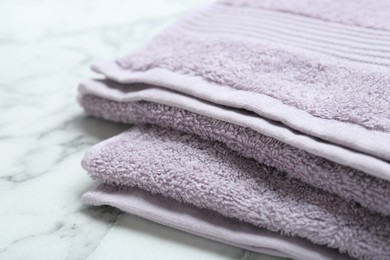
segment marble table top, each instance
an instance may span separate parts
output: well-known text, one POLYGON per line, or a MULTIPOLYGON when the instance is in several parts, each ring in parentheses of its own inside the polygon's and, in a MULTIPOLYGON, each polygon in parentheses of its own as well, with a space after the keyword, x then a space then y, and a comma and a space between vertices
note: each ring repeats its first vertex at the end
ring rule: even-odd
POLYGON ((229 259, 255 260, 276 258, 249 252, 188 234, 129 215, 109 207, 89 207, 82 205, 80 198, 81 194, 96 185, 81 168, 80 162, 86 150, 94 144, 117 134, 129 127, 92 118, 86 116, 76 102, 77 84, 80 80, 97 76, 90 72, 89 66, 92 62, 113 58, 126 53, 140 46, 186 11, 202 4, 207 0, 55 0, 1 0, 0 5, 0 132, 0 259, 57 259, 86 259, 90 260, 107 259, 229 259))

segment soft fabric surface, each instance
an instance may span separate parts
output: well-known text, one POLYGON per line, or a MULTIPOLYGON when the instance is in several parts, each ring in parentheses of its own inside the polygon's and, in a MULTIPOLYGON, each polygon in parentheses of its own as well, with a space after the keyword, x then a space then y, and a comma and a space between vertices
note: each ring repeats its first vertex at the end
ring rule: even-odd
MULTIPOLYGON (((386 86, 390 85, 390 75, 386 72, 372 71, 327 61, 323 61, 307 53, 303 54, 286 50, 281 47, 277 48, 273 45, 254 41, 244 41, 240 38, 234 38, 227 36, 201 36, 195 37, 185 32, 172 31, 156 37, 146 48, 141 51, 119 59, 117 63, 124 69, 131 71, 144 71, 154 68, 163 68, 180 73, 201 77, 207 80, 224 86, 254 94, 262 94, 280 100, 282 103, 306 112, 316 117, 359 125, 369 130, 375 130, 390 133, 390 89, 386 86)), ((214 24, 212 19, 207 17, 205 24, 214 24)))
MULTIPOLYGON (((378 177, 383 179, 390 180, 390 164, 380 159, 332 144, 310 136, 305 135, 299 132, 287 127, 281 123, 261 117, 244 109, 236 109, 226 106, 222 106, 189 96, 176 91, 172 91, 165 88, 158 87, 166 83, 161 76, 166 74, 163 70, 157 70, 138 74, 134 73, 133 81, 147 82, 147 84, 115 84, 114 82, 88 81, 82 82, 79 86, 79 99, 81 100, 83 96, 91 94, 109 100, 120 102, 130 102, 143 100, 184 109, 191 112, 222 121, 241 126, 250 128, 260 133, 310 153, 327 159, 334 162, 360 170, 370 175, 378 177)), ((208 85, 204 81, 193 78, 183 78, 183 76, 172 72, 168 74, 170 82, 175 82, 172 86, 179 88, 190 85, 194 88, 202 88, 207 89, 208 85)), ((299 120, 299 116, 296 115, 291 117, 295 120, 299 120)), ((263 109, 274 109, 274 106, 267 106, 263 109)), ((220 95, 224 96, 227 94, 220 89, 220 95)), ((212 87, 218 88, 217 84, 212 87)), ((259 100, 263 101, 268 104, 266 100, 259 100)), ((234 96, 229 97, 233 100, 234 96)))
MULTIPOLYGON (((335 249, 359 259, 390 259, 390 115, 390 43, 389 4, 379 0, 318 0, 220 0, 184 17, 137 51, 113 60, 94 64, 91 69, 105 76, 103 80, 83 81, 79 87, 79 101, 87 113, 112 121, 152 125, 141 126, 95 146, 84 157, 83 166, 93 178, 102 180, 108 185, 86 195, 86 202, 95 205, 108 204, 129 212, 182 229, 187 220, 178 215, 174 208, 167 208, 164 199, 185 205, 201 215, 192 215, 200 228, 205 226, 204 210, 212 210, 233 222, 242 221, 243 225, 253 225, 252 231, 264 228, 282 235, 298 237, 318 245, 335 249), (156 200, 160 206, 150 208, 156 200), (156 212, 166 214, 159 218, 156 212), (143 206, 151 211, 142 211, 143 206)), ((206 228, 198 234, 224 242, 250 248, 265 247, 298 258, 297 251, 286 251, 282 245, 287 237, 266 245, 260 240, 242 243, 225 233, 216 233, 215 225, 208 232, 206 228)), ((311 259, 331 257, 319 251, 316 257, 311 249, 303 252, 311 259)))
POLYGON ((167 129, 148 126, 139 127, 103 142, 92 148, 86 155, 83 161, 83 166, 93 178, 104 180, 107 184, 131 187, 135 186, 154 194, 158 194, 202 208, 211 209, 225 216, 238 219, 269 230, 281 232, 286 235, 303 237, 319 245, 326 245, 361 259, 384 259, 390 257, 390 218, 375 214, 355 203, 349 203, 335 195, 312 187, 294 179, 288 178, 285 173, 242 157, 219 143, 207 141, 195 136, 167 129))
MULTIPOLYGON (((113 61, 94 65, 95 70, 109 78, 122 83, 147 83, 174 90, 224 106, 247 109, 265 118, 280 122, 286 126, 300 132, 343 147, 387 161, 390 160, 390 112, 389 92, 390 78, 389 73, 390 61, 389 32, 373 29, 364 21, 356 22, 360 27, 343 24, 344 20, 334 19, 330 15, 326 21, 315 19, 318 15, 314 8, 305 10, 306 15, 297 17, 296 4, 286 5, 282 12, 276 12, 278 8, 266 10, 268 1, 261 1, 263 5, 250 0, 243 6, 234 1, 222 1, 183 19, 179 23, 158 36, 142 49, 113 61), (134 75, 148 73, 156 70, 159 72, 149 76, 147 81, 134 79, 134 75), (171 78, 170 72, 184 77, 180 85, 171 78), (195 79, 202 80, 204 84, 185 84, 195 79)), ((365 1, 356 6, 370 5, 370 10, 380 13, 383 6, 378 1, 369 4, 365 1)), ((326 4, 341 13, 333 13, 335 17, 342 16, 345 10, 337 10, 335 6, 344 7, 333 0, 326 4)))
POLYGON ((162 196, 155 195, 140 189, 127 187, 125 190, 103 184, 83 195, 83 203, 94 206, 109 205, 120 209, 127 213, 148 219, 155 222, 207 238, 256 252, 272 255, 297 259, 338 260, 351 258, 345 255, 338 254, 336 250, 315 245, 304 239, 294 238, 278 234, 249 224, 225 217, 212 211, 198 208, 186 203, 181 203, 175 200, 169 199, 162 196))
POLYGON ((244 156, 255 159, 259 162, 285 172, 288 176, 296 178, 313 186, 335 193, 347 200, 353 200, 368 208, 386 215, 390 215, 390 182, 376 178, 349 167, 344 166, 306 152, 272 138, 263 135, 250 129, 192 113, 185 110, 150 102, 115 102, 92 95, 86 95, 81 98, 80 102, 87 112, 95 116, 123 123, 148 123, 170 128, 198 135, 205 139, 212 141, 219 141, 244 156))

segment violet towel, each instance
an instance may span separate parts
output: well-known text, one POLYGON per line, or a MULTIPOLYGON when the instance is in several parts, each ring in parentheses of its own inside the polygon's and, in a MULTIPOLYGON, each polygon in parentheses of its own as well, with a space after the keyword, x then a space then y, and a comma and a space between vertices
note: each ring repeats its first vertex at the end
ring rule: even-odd
MULTIPOLYGON (((156 103, 156 99, 164 99, 163 93, 158 91, 154 93, 149 87, 147 93, 142 86, 137 87, 133 86, 133 91, 126 94, 132 93, 134 98, 127 102, 110 101, 87 92, 80 97, 80 102, 86 111, 92 115, 110 120, 126 123, 148 123, 170 128, 198 135, 207 140, 224 142, 229 148, 249 158, 253 158, 262 163, 274 167, 290 176, 316 187, 335 193, 347 200, 353 200, 368 208, 386 215, 390 215, 390 182, 368 175, 363 172, 314 155, 303 150, 279 141, 275 138, 264 135, 249 128, 193 113, 183 109, 156 103), (154 102, 144 102, 140 100, 150 100, 154 102)), ((106 81, 92 81, 81 84, 81 90, 88 88, 98 90, 101 86, 105 89, 120 90, 125 87, 114 83, 106 81)), ((200 101, 185 99, 181 102, 199 107, 200 101)), ((170 101, 175 100, 175 95, 167 95, 166 99, 170 101)), ((227 109, 221 109, 218 113, 227 113, 227 109)), ((248 115, 240 113, 241 118, 248 115)), ((250 120, 254 118, 249 116, 250 120)))
POLYGON ((137 52, 111 62, 94 65, 94 70, 121 84, 92 82, 85 82, 80 85, 80 101, 88 113, 111 120, 126 122, 148 122, 172 127, 226 143, 232 149, 282 171, 309 184, 337 194, 348 200, 353 200, 372 210, 389 215, 390 146, 389 89, 390 82, 388 57, 390 33, 388 23, 383 14, 386 4, 380 1, 317 1, 295 0, 289 4, 279 1, 271 4, 266 1, 220 1, 180 21, 177 25, 158 36, 149 44, 137 52), (127 114, 133 110, 125 112, 125 103, 144 100, 178 109, 183 112, 214 119, 215 124, 235 125, 245 130, 249 128, 258 134, 262 146, 254 147, 240 136, 221 136, 221 132, 208 135, 209 128, 202 132, 197 126, 185 127, 182 121, 174 119, 167 123, 159 119, 160 115, 145 117, 127 114), (360 13, 354 21, 350 19, 350 10, 365 10, 366 17, 360 13), (320 14, 321 7, 329 10, 329 14, 320 14), (265 144, 269 149, 257 154, 265 144), (232 20, 236 22, 226 27, 226 22, 232 20), (278 153, 292 156, 274 156, 278 153), (96 97, 94 102, 87 102, 96 97))
POLYGON ((234 218, 287 235, 297 235, 318 244, 336 248, 354 257, 365 259, 389 259, 389 240, 390 122, 390 44, 389 3, 377 0, 341 1, 282 0, 270 1, 221 0, 181 20, 178 24, 164 32, 139 51, 113 61, 94 65, 92 69, 106 76, 106 80, 80 83, 79 101, 88 113, 105 119, 129 123, 148 123, 176 130, 139 129, 102 144, 92 150, 85 156, 84 165, 93 176, 114 185, 137 186, 148 192, 157 193, 202 208, 213 208, 226 217, 234 218), (235 192, 229 193, 220 201, 218 190, 226 187, 214 183, 225 184, 235 192), (192 182, 206 185, 195 185, 194 191, 185 189, 192 182), (187 152, 182 154, 173 153, 178 146, 187 152), (212 160, 215 170, 202 163, 212 160), (118 144, 107 152, 110 142, 118 144), (137 159, 146 152, 144 161, 137 159), (188 176, 183 172, 199 172, 188 176), (133 143, 129 143, 127 138, 133 137, 133 143), (251 196, 245 193, 245 188, 249 189, 251 196), (175 166, 175 160, 183 163, 175 166), (190 164, 193 157, 197 163, 190 164), (203 152, 209 155, 202 159, 203 152), (134 155, 126 157, 132 150, 134 155), (265 205, 258 201, 269 201, 265 205), (165 161, 170 156, 173 161, 165 161))
POLYGON ((121 189, 103 184, 83 195, 83 199, 84 203, 95 206, 104 205, 108 205, 116 207, 130 214, 139 216, 158 223, 201 236, 227 244, 250 250, 255 252, 284 257, 289 257, 295 259, 304 259, 333 260, 350 259, 349 257, 340 254, 335 250, 321 246, 315 245, 304 239, 288 237, 261 228, 257 228, 250 224, 238 221, 234 219, 228 218, 209 210, 201 209, 195 207, 190 204, 183 203, 161 196, 155 195, 140 189, 132 188, 121 189))
MULTIPOLYGON (((348 164, 378 177, 390 179, 389 167, 390 153, 390 106, 389 43, 390 35, 387 17, 389 4, 379 0, 342 1, 334 0, 320 1, 294 0, 292 4, 283 5, 283 0, 271 5, 268 1, 220 1, 183 19, 179 23, 158 36, 141 50, 113 61, 94 65, 92 69, 119 83, 143 83, 173 90, 217 104, 251 111, 262 117, 281 123, 288 128, 314 138, 309 142, 296 141, 293 135, 286 133, 283 137, 295 146, 342 164, 348 164), (350 13, 358 10, 369 10, 358 16, 355 20, 351 20, 350 13), (318 15, 324 6, 328 6, 329 14, 318 15), (325 140, 330 149, 317 149, 325 140), (332 156, 333 151, 339 153, 343 159, 332 156)), ((117 99, 117 95, 110 93, 110 99, 117 99)))
POLYGON ((107 184, 125 187, 135 187, 201 208, 211 209, 227 217, 234 218, 273 231, 280 232, 285 235, 296 236, 307 239, 314 243, 334 248, 360 259, 385 259, 390 257, 390 218, 375 214, 355 203, 349 203, 337 196, 287 177, 283 172, 242 157, 219 143, 206 141, 196 136, 166 129, 149 126, 141 126, 94 146, 86 155, 83 161, 83 166, 93 178, 102 180, 107 184))

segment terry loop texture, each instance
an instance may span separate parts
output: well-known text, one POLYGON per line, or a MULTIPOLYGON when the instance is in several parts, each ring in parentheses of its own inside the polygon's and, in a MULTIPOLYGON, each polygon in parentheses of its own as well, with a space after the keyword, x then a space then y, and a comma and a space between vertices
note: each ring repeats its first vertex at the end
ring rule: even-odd
POLYGON ((260 134, 250 129, 192 113, 185 110, 160 104, 148 102, 115 102, 92 95, 85 95, 80 99, 80 103, 87 112, 95 116, 114 121, 125 123, 147 123, 170 128, 199 136, 207 140, 221 142, 231 149, 246 157, 252 158, 268 166, 274 167, 284 172, 290 177, 296 178, 315 187, 329 191, 338 195, 347 200, 353 200, 370 209, 386 215, 390 215, 390 182, 376 178, 359 171, 313 155, 269 137, 260 134))
MULTIPOLYGON (((198 114, 225 122, 249 128, 255 131, 320 157, 325 158, 336 163, 356 169, 371 175, 385 180, 390 181, 390 163, 368 154, 363 154, 329 142, 325 142, 321 139, 312 137, 295 130, 287 127, 282 123, 262 117, 260 117, 256 114, 243 109, 237 109, 227 106, 222 106, 189 96, 182 93, 157 86, 166 83, 162 77, 176 83, 172 86, 179 87, 185 85, 205 89, 209 87, 212 89, 217 87, 214 85, 210 86, 201 79, 198 80, 170 72, 170 73, 161 69, 144 73, 133 75, 133 80, 127 84, 120 84, 110 81, 103 81, 93 80, 82 82, 79 86, 79 100, 84 95, 92 94, 106 99, 121 102, 147 101, 162 104, 179 108, 198 114), (145 82, 145 84, 138 84, 135 82, 145 82)), ((331 128, 330 134, 335 132, 349 135, 347 142, 350 142, 359 137, 360 143, 375 149, 378 148, 377 143, 383 140, 378 138, 374 140, 363 133, 352 131, 346 131, 339 125, 331 128)), ((290 114, 284 108, 279 106, 271 101, 266 99, 261 99, 262 109, 268 109, 279 112, 285 111, 291 121, 298 121, 301 119, 299 114, 294 113, 290 114)), ((239 93, 230 93, 228 100, 234 100, 239 93)), ((226 98, 226 94, 221 89, 212 92, 219 93, 226 98)), ((380 145, 384 150, 388 149, 390 154, 390 149, 384 142, 380 145)), ((319 127, 323 129, 321 122, 317 122, 319 127)), ((252 101, 255 101, 259 97, 255 97, 252 101)))
MULTIPOLYGON (((187 86, 184 82, 180 86, 174 85, 169 73, 154 76, 153 80, 158 86, 180 92, 220 105, 250 110, 262 117, 280 122, 288 127, 305 134, 388 162, 390 158, 390 106, 389 77, 390 59, 389 31, 370 29, 370 18, 355 23, 359 26, 345 25, 346 21, 334 18, 348 16, 342 8, 347 5, 358 7, 368 5, 368 1, 358 1, 351 5, 344 1, 330 0, 325 2, 295 1, 285 7, 290 11, 281 11, 272 5, 282 5, 283 1, 270 2, 266 1, 221 1, 182 20, 177 25, 158 36, 137 52, 125 56, 105 65, 94 65, 96 71, 115 81, 123 83, 148 83, 145 79, 135 82, 133 76, 158 70, 185 76, 189 79, 201 79, 209 83, 208 87, 187 86), (324 14, 330 22, 320 20, 313 6, 327 6, 331 9, 330 14, 324 14), (300 16, 298 10, 308 2, 311 7, 300 16)), ((372 13, 382 13, 382 4, 378 1, 373 1, 367 10, 372 13)), ((377 15, 378 21, 386 22, 377 15)))
POLYGON ((358 259, 390 259, 390 216, 389 195, 390 165, 390 32, 388 2, 376 0, 325 0, 321 1, 301 0, 288 1, 284 0, 221 0, 216 3, 183 19, 175 26, 158 36, 138 52, 107 63, 94 65, 93 69, 122 87, 109 89, 97 84, 80 89, 80 101, 88 113, 111 120, 124 122, 149 123, 159 126, 142 126, 96 146, 89 151, 82 163, 92 177, 122 188, 137 187, 146 192, 159 195, 203 209, 211 209, 224 216, 286 235, 300 237, 317 244, 337 249, 358 259), (249 118, 257 123, 248 123, 249 118), (150 102, 136 102, 144 99, 150 102))
POLYGON ((314 116, 330 120, 335 120, 360 125, 368 129, 390 133, 390 78, 389 71, 382 73, 361 69, 355 69, 341 64, 327 63, 318 58, 309 57, 306 55, 289 52, 282 47, 276 49, 274 44, 265 44, 243 39, 223 36, 211 36, 195 35, 175 30, 157 37, 141 51, 119 59, 117 63, 126 69, 134 71, 144 71, 156 68, 163 68, 180 73, 201 77, 210 81, 239 90, 262 94, 275 98, 286 104, 307 112, 314 116))
POLYGON ((154 194, 158 194, 202 208, 211 209, 225 216, 234 218, 287 235, 297 236, 308 239, 317 244, 336 248, 354 257, 362 259, 388 259, 390 255, 390 218, 375 214, 354 203, 349 203, 337 196, 305 184, 295 179, 286 177, 285 173, 242 157, 219 143, 207 141, 195 136, 166 129, 143 125, 93 147, 86 155, 83 161, 83 166, 93 178, 103 180, 111 185, 128 186, 135 186, 154 194))
POLYGON ((83 203, 96 206, 105 205, 109 205, 120 209, 127 213, 134 215, 187 232, 228 244, 256 252, 272 255, 291 258, 299 260, 305 259, 316 260, 345 260, 352 259, 344 254, 339 254, 337 250, 313 244, 305 239, 280 235, 276 232, 269 231, 234 219, 225 217, 213 211, 195 207, 190 204, 184 203, 158 195, 154 195, 146 191, 133 187, 120 188, 102 184, 95 189, 89 191, 83 195, 83 203))

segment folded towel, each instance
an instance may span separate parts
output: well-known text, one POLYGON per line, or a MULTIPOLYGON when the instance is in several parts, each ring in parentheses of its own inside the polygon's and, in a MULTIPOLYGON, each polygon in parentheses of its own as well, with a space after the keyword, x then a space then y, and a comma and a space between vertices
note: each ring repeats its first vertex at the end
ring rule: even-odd
MULTIPOLYGON (((98 145, 89 151, 83 161, 83 166, 93 178, 102 180, 108 185, 85 195, 85 202, 93 205, 108 204, 164 224, 245 248, 268 247, 271 253, 300 258, 296 250, 285 249, 277 242, 265 245, 258 230, 262 228, 288 236, 296 236, 315 244, 336 249, 358 259, 390 259, 390 87, 390 5, 384 1, 310 0, 220 0, 182 19, 138 51, 115 60, 92 65, 93 70, 105 76, 104 80, 84 81, 79 86, 79 101, 87 113, 112 121, 155 125, 139 127, 98 145), (174 203, 182 203, 193 211, 212 210, 231 221, 249 225, 259 237, 244 243, 216 230, 183 228, 187 220, 164 204, 162 196, 174 203), (148 207, 156 200, 160 206, 152 208, 153 214, 140 213, 143 206, 148 207), (171 210, 172 222, 156 215, 171 210), (151 203, 141 204, 137 202, 140 196, 151 203)), ((312 259, 333 258, 327 250, 314 255, 312 245, 301 253, 312 259)), ((205 228, 205 216, 191 214, 205 228)), ((279 237, 281 243, 289 238, 279 237)))
POLYGON ((285 236, 233 219, 225 217, 213 211, 197 208, 189 204, 176 201, 162 196, 154 195, 141 189, 128 187, 123 189, 103 184, 83 195, 83 199, 84 203, 95 206, 108 205, 118 208, 133 215, 139 216, 158 223, 224 243, 257 252, 276 256, 300 259, 334 260, 351 259, 345 255, 341 255, 335 250, 315 245, 304 239, 296 238, 285 236))
MULTIPOLYGON (((80 99, 89 94, 113 101, 122 102, 144 100, 171 106, 237 125, 243 126, 310 154, 356 170, 359 177, 362 173, 390 181, 390 102, 390 80, 388 65, 373 61, 370 47, 376 52, 387 56, 386 40, 390 37, 390 32, 316 20, 309 15, 299 16, 288 13, 262 9, 258 1, 227 1, 221 1, 183 20, 171 29, 158 36, 148 45, 137 52, 111 62, 94 65, 92 69, 123 85, 114 87, 87 83, 80 86, 80 99), (280 21, 290 21, 295 30, 286 29, 297 39, 297 35, 314 36, 298 25, 306 24, 321 29, 320 33, 338 36, 337 41, 323 43, 328 47, 306 48, 280 42, 280 33, 271 40, 263 34, 274 32, 272 25, 277 29, 284 28, 280 21), (233 16, 242 30, 234 29, 236 25, 223 27, 231 33, 226 34, 220 26, 233 16), (268 28, 258 28, 269 22, 268 28), (346 52, 345 41, 349 44, 346 52), (344 36, 348 32, 348 41, 344 36)), ((345 178, 333 171, 333 176, 323 175, 314 170, 308 174, 321 175, 308 180, 311 185, 321 178, 325 189, 355 200, 386 215, 390 210, 383 209, 383 203, 375 206, 376 202, 368 203, 356 196, 347 196, 339 190, 339 186, 333 187, 334 178, 345 178)), ((371 178, 363 182, 375 189, 378 185, 387 191, 386 184, 379 184, 371 178)), ((353 8, 368 6, 368 1, 360 1, 350 4, 353 8)), ((324 36, 316 36, 310 44, 322 42, 324 36)), ((357 25, 368 27, 369 22, 362 18, 357 25)), ((344 2, 330 1, 331 6, 348 5, 344 2)), ((370 8, 380 10, 381 4, 376 2, 370 8)), ((343 10, 338 10, 338 16, 343 16, 343 10)), ((378 197, 387 198, 380 191, 378 197)), ((113 116, 106 112, 108 120, 113 116)), ((341 175, 349 175, 343 170, 341 175)), ((367 190, 356 187, 361 192, 367 190)), ((348 171, 350 176, 356 175, 348 171)), ((348 188, 348 193, 354 188, 348 188)))
MULTIPOLYGON (((388 86, 390 82, 389 69, 390 61, 389 46, 390 32, 358 27, 323 21, 309 17, 259 8, 258 1, 245 1, 245 6, 230 3, 241 3, 241 1, 221 1, 186 18, 154 39, 146 46, 139 51, 110 62, 93 65, 94 70, 116 81, 123 83, 141 82, 178 91, 217 104, 249 110, 263 117, 282 123, 286 126, 307 135, 318 138, 353 152, 371 156, 386 161, 390 160, 390 90, 388 86)), ((353 1, 352 7, 365 9, 369 7, 381 14, 383 5, 379 1, 353 1)), ((343 16, 348 10, 334 8, 334 16, 343 16)), ((330 5, 343 7, 344 1, 327 0, 330 5)), ((315 5, 311 0, 300 0, 302 4, 315 5)), ((365 27, 367 21, 361 20, 358 25, 365 27)), ((389 168, 384 174, 389 178, 389 168)), ((389 20, 382 20, 385 25, 389 20)))
POLYGON ((390 217, 384 217, 373 213, 355 203, 348 203, 336 195, 317 189, 291 178, 274 168, 260 164, 254 160, 247 159, 228 149, 222 143, 206 141, 196 136, 153 126, 139 126, 118 136, 105 141, 91 148, 85 156, 82 165, 94 179, 99 179, 108 184, 121 187, 138 187, 153 194, 157 194, 202 208, 213 210, 222 215, 287 235, 305 238, 317 244, 339 249, 342 252, 346 252, 353 257, 369 259, 390 257, 390 217))
MULTIPOLYGON (((139 88, 131 86, 134 99, 128 102, 117 102, 94 95, 89 90, 97 90, 101 88, 112 91, 116 90, 123 95, 120 91, 124 86, 107 81, 89 81, 81 85, 82 94, 79 100, 81 104, 87 112, 95 116, 123 123, 147 123, 171 128, 200 136, 205 139, 223 142, 228 147, 247 157, 255 159, 259 162, 284 172, 290 177, 296 178, 315 187, 329 191, 338 195, 347 200, 353 200, 372 210, 390 216, 390 182, 374 177, 356 169, 339 164, 321 157, 317 156, 273 138, 247 128, 190 112, 183 109, 157 103, 164 97, 159 92, 148 95, 143 87, 139 88), (152 100, 155 102, 146 102, 141 100, 152 100)), ((191 104, 195 109, 197 105, 191 104)))

